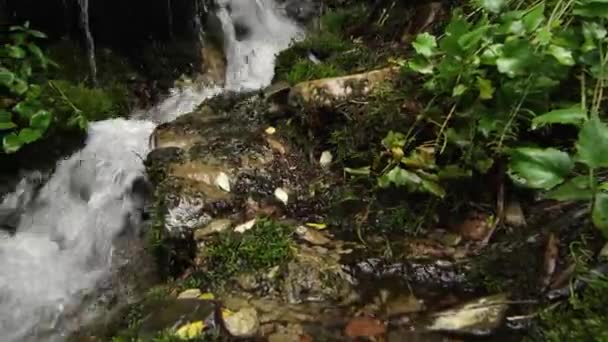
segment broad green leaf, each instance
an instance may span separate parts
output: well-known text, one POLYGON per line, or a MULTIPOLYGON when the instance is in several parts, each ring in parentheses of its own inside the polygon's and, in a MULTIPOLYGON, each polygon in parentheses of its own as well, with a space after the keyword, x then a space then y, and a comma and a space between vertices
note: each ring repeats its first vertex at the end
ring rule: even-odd
POLYGON ((479 92, 479 98, 483 100, 485 100, 492 99, 495 91, 495 89, 492 84, 491 80, 486 79, 481 77, 477 77, 477 85, 479 92))
POLYGON ((596 194, 593 207, 592 214, 592 221, 595 226, 601 231, 605 238, 608 238, 608 193, 604 192, 600 192, 596 194))
POLYGON ((36 38, 43 39, 47 38, 47 36, 45 33, 35 30, 30 30, 32 29, 28 30, 27 29, 27 33, 32 36, 36 38))
POLYGON ((439 44, 440 49, 448 56, 453 57, 459 56, 464 58, 462 48, 458 42, 461 37, 469 32, 470 25, 461 15, 457 14, 452 17, 445 30, 445 35, 440 39, 439 44))
POLYGON ((47 130, 52 120, 52 116, 51 113, 45 110, 40 110, 30 118, 30 127, 43 131, 43 132, 47 130))
POLYGON ((540 25, 544 22, 545 18, 544 16, 545 6, 544 2, 542 2, 536 6, 528 13, 524 16, 522 20, 526 30, 529 33, 534 33, 540 25))
POLYGON ((7 154, 11 154, 17 152, 23 145, 24 144, 15 133, 12 133, 5 136, 4 135, 3 142, 3 146, 4 150, 7 154))
POLYGON ((453 89, 452 96, 454 97, 458 97, 462 95, 466 92, 468 88, 466 85, 462 84, 457 84, 453 89))
POLYGON ((36 45, 30 42, 27 46, 28 50, 34 55, 42 67, 46 68, 47 64, 47 60, 44 54, 40 48, 36 45))
POLYGON ((21 141, 25 144, 28 144, 34 142, 38 140, 42 137, 43 133, 41 130, 28 128, 24 128, 19 132, 18 136, 20 141, 21 141))
POLYGON ((574 11, 573 9, 573 14, 584 17, 593 18, 601 18, 608 19, 608 2, 604 1, 586 1, 584 2, 579 2, 579 4, 575 6, 574 11))
POLYGON ((499 72, 505 74, 510 77, 515 77, 515 76, 528 74, 528 67, 532 65, 535 62, 533 53, 534 49, 526 39, 514 38, 507 41, 503 49, 503 55, 496 60, 496 65, 499 72))
POLYGON ((481 62, 484 64, 489 65, 495 65, 498 58, 502 57, 503 53, 503 49, 504 45, 502 44, 493 44, 489 46, 482 52, 481 58, 481 62))
POLYGON ((425 57, 429 57, 433 55, 437 46, 436 37, 426 32, 417 35, 416 39, 412 44, 417 53, 425 57))
POLYGON ((0 109, 0 122, 6 123, 7 122, 12 122, 12 114, 9 112, 5 110, 0 109))
POLYGON ((573 66, 575 63, 574 59, 572 55, 572 51, 569 50, 563 47, 555 45, 550 45, 548 51, 560 64, 568 66, 573 66))
POLYGON ((30 103, 26 101, 22 101, 24 102, 19 102, 13 109, 13 111, 17 113, 21 118, 25 119, 29 119, 39 110, 30 103))
POLYGON ((578 140, 576 144, 577 154, 577 159, 591 168, 608 167, 608 126, 600 120, 597 116, 594 116, 585 123, 579 133, 578 140))
POLYGON ((416 189, 416 187, 423 181, 420 177, 414 173, 399 167, 394 167, 394 168, 378 179, 378 186, 385 188, 393 184, 397 186, 408 186, 412 190, 416 189))
POLYGON ((17 78, 16 78, 10 87, 11 91, 18 95, 22 95, 27 92, 29 88, 28 83, 21 79, 17 78))
POLYGON ((532 129, 537 129, 546 125, 553 124, 569 124, 578 126, 587 120, 587 115, 586 111, 582 109, 580 104, 577 104, 572 107, 561 109, 551 111, 536 117, 532 121, 532 129))
POLYGON ((7 46, 6 47, 8 56, 15 59, 21 59, 25 58, 26 54, 25 50, 17 46, 11 45, 7 46))
POLYGON ((553 148, 541 149, 543 148, 531 148, 525 147, 512 150, 510 164, 510 174, 513 180, 524 186, 531 188, 548 190, 563 182, 573 168, 574 164, 570 156, 566 153, 553 148))
POLYGON ((480 6, 487 11, 494 13, 498 13, 504 8, 505 4, 505 0, 477 0, 479 5, 480 6))
POLYGON ((11 130, 17 127, 17 125, 12 122, 0 122, 0 131, 7 130, 11 130))
POLYGON ((472 31, 462 35, 458 40, 458 44, 462 47, 463 50, 468 51, 473 49, 477 49, 479 44, 481 41, 485 33, 490 29, 491 25, 484 25, 472 31))
POLYGON ((421 185, 422 189, 440 198, 444 198, 446 194, 445 189, 438 183, 434 181, 428 180, 423 178, 422 181, 421 185))
POLYGON ((593 194, 589 186, 589 177, 585 176, 578 176, 558 186, 547 193, 545 195, 546 198, 560 201, 567 201, 590 200, 593 198, 593 194))
POLYGON ((404 147, 407 141, 405 135, 399 132, 389 131, 386 136, 381 142, 384 147, 388 149, 391 149, 397 147, 404 147))
POLYGON ((0 85, 8 86, 13 83, 13 82, 15 79, 15 75, 10 71, 6 69, 2 68, 0 68, 0 85))
POLYGON ((544 46, 548 45, 552 41, 553 35, 553 34, 549 28, 543 27, 537 32, 536 37, 536 42, 542 46, 544 46))
POLYGON ((32 73, 32 68, 30 64, 27 60, 24 60, 21 65, 19 69, 19 73, 20 77, 24 79, 28 79, 31 77, 32 73))
POLYGON ((435 152, 433 148, 418 147, 413 151, 408 156, 401 159, 400 162, 406 166, 410 169, 436 169, 435 158, 435 152))
POLYGON ((441 179, 448 180, 457 179, 468 178, 472 176, 472 171, 469 169, 465 169, 457 165, 448 165, 440 169, 438 176, 441 179))
POLYGON ((427 59, 417 57, 409 61, 408 65, 411 70, 417 72, 421 74, 432 74, 433 72, 433 66, 427 59))

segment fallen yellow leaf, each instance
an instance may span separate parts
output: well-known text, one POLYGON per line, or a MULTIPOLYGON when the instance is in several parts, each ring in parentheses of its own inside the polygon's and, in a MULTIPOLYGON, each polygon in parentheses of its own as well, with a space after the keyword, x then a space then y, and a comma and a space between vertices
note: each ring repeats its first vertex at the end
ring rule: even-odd
POLYGON ((269 127, 264 131, 267 133, 267 134, 272 135, 276 132, 276 128, 275 128, 271 126, 269 127))
POLYGON ((214 294, 212 293, 202 293, 198 298, 198 299, 205 300, 214 300, 215 298, 214 294))
POLYGON ((193 339, 197 338, 201 336, 206 326, 203 321, 197 321, 190 323, 183 326, 178 329, 175 334, 179 338, 185 340, 193 339))
POLYGON ((319 230, 322 230, 327 228, 327 225, 323 223, 306 223, 306 226, 319 230))

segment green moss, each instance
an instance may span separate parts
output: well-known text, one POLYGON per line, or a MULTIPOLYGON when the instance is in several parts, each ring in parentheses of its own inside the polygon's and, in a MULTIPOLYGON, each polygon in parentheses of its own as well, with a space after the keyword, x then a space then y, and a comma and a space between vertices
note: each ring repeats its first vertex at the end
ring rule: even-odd
POLYGON ((541 315, 540 323, 542 338, 543 341, 608 341, 608 302, 608 277, 603 276, 590 281, 588 286, 582 293, 574 295, 567 303, 563 303, 557 306, 544 311, 541 315))
POLYGON ((248 272, 260 272, 279 265, 283 265, 293 257, 291 245, 293 229, 289 226, 266 219, 260 219, 252 229, 242 234, 232 232, 221 235, 209 243, 205 255, 206 270, 204 276, 207 280, 217 284, 239 273, 248 272))

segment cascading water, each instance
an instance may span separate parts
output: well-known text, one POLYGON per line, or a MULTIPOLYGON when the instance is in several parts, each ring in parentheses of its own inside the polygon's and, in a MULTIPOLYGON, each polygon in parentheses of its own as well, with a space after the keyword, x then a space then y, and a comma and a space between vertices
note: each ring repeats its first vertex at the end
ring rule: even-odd
MULTIPOLYGON (((18 210, 22 212, 15 234, 0 234, 0 340, 4 342, 61 341, 95 316, 95 311, 90 311, 90 297, 98 298, 103 295, 103 287, 112 275, 114 259, 117 254, 113 243, 128 231, 140 228, 142 201, 133 190, 133 184, 144 175, 145 170, 142 162, 149 150, 148 139, 157 124, 191 111, 205 99, 223 90, 217 87, 192 87, 174 93, 139 119, 115 119, 92 123, 89 128, 89 135, 84 148, 67 159, 59 162, 54 173, 45 185, 35 193, 29 179, 23 180, 15 192, 6 196, 0 206, 0 210, 18 210)), ((218 14, 225 32, 225 51, 228 62, 225 86, 231 90, 259 88, 270 83, 273 73, 275 55, 302 32, 297 26, 276 12, 273 0, 218 0, 218 14), (247 26, 248 35, 237 38, 235 25, 247 26)), ((84 6, 88 0, 80 0, 84 6)))
POLYGON ((86 49, 90 72, 91 81, 95 86, 97 83, 97 67, 95 55, 95 45, 91 31, 90 27, 89 14, 89 0, 79 0, 80 12, 80 18, 82 29, 84 33, 86 49))

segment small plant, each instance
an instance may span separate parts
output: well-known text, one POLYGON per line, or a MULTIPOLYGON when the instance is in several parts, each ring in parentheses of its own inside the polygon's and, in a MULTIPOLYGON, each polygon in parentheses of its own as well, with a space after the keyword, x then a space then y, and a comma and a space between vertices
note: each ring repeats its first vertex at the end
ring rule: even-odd
POLYGON ((221 236, 215 241, 209 244, 206 256, 206 261, 211 280, 225 280, 240 272, 258 272, 285 263, 292 257, 291 238, 293 231, 291 227, 266 219, 260 219, 252 229, 243 234, 231 233, 221 236))
POLYGON ((42 93, 41 85, 35 84, 37 72, 46 70, 49 62, 40 48, 36 45, 35 40, 47 38, 42 32, 30 29, 27 23, 23 26, 14 26, 10 28, 10 42, 0 47, 0 88, 2 92, 2 102, 0 106, 0 133, 3 149, 6 153, 13 153, 19 150, 23 145, 31 143, 41 138, 50 126, 53 119, 53 114, 43 106, 40 100, 42 93))

